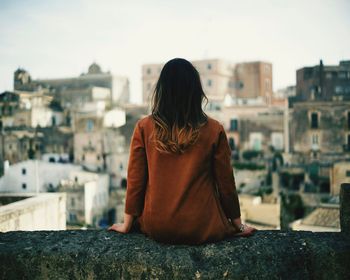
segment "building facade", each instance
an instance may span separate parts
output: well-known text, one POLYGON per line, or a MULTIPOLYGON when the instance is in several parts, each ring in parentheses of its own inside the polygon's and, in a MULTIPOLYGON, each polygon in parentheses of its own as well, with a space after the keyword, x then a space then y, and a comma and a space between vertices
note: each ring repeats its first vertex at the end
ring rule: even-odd
POLYGON ((60 182, 59 189, 62 192, 66 192, 67 196, 67 222, 71 224, 91 225, 96 226, 99 220, 103 217, 107 210, 108 204, 109 181, 109 177, 107 174, 95 173, 83 171, 72 171, 69 176, 69 178, 60 182))
MULTIPOLYGON (((235 64, 224 60, 216 59, 207 59, 203 60, 195 60, 191 62, 198 71, 201 79, 203 89, 210 102, 206 109, 209 111, 219 111, 226 97, 229 96, 240 99, 254 99, 259 98, 265 102, 271 102, 273 89, 272 80, 272 64, 267 62, 260 62, 262 61, 239 63, 235 64)), ((142 66, 143 98, 144 103, 149 104, 159 76, 164 64, 146 64, 142 66)))
POLYGON ((130 96, 129 95, 129 82, 126 77, 113 75, 109 72, 103 72, 101 68, 98 64, 94 63, 89 66, 87 73, 83 73, 78 77, 54 79, 41 79, 33 80, 25 69, 17 69, 14 73, 14 89, 20 91, 36 91, 39 89, 44 89, 51 95, 56 97, 59 96, 66 96, 73 91, 83 96, 88 89, 92 87, 98 87, 108 89, 111 91, 111 100, 113 104, 120 105, 129 103, 130 96))
POLYGON ((31 160, 27 160, 10 166, 5 169, 5 174, 0 179, 0 192, 21 193, 33 193, 53 191, 57 190, 60 180, 68 178, 70 173, 74 170, 81 170, 80 166, 69 164, 55 163, 31 160))
POLYGON ((350 100, 350 60, 339 61, 339 65, 329 66, 323 64, 321 59, 319 65, 298 69, 296 73, 296 96, 298 101, 308 101, 313 100, 317 101, 346 100, 350 100))

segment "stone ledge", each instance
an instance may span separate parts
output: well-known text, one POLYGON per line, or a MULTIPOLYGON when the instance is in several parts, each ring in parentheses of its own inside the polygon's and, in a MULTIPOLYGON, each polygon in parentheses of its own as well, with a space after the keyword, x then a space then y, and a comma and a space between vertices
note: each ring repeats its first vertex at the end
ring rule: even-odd
POLYGON ((89 230, 85 231, 47 231, 27 232, 23 231, 0 233, 0 279, 7 279, 350 279, 350 236, 343 233, 326 233, 302 231, 259 231, 249 238, 236 237, 217 243, 198 246, 172 245, 165 245, 157 243, 140 234, 135 233, 126 235, 100 230, 89 230))

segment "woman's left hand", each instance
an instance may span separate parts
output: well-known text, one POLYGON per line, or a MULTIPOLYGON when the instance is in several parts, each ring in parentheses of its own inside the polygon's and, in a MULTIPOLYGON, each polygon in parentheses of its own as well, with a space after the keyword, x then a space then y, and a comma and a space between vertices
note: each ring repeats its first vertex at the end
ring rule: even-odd
POLYGON ((108 231, 115 231, 121 233, 128 233, 129 229, 125 224, 126 223, 119 223, 117 224, 113 224, 110 228, 109 226, 108 231))
POLYGON ((112 226, 107 229, 110 231, 114 231, 122 233, 127 233, 130 231, 134 218, 132 215, 124 213, 124 222, 122 223, 113 224, 112 226))

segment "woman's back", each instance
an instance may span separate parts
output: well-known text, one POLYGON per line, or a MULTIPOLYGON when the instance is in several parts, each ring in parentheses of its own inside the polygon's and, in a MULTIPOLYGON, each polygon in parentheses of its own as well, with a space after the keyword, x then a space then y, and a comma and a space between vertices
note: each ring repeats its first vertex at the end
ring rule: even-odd
POLYGON ((136 123, 130 147, 130 153, 128 167, 126 204, 123 224, 113 226, 109 229, 125 233, 129 231, 136 217, 142 231, 156 240, 168 243, 196 244, 220 240, 239 231, 242 236, 249 235, 254 229, 241 224, 239 203, 232 168, 230 162, 231 152, 223 126, 217 121, 207 116, 202 107, 203 100, 208 100, 203 90, 199 74, 195 67, 186 59, 176 58, 169 61, 164 65, 153 93, 151 114, 136 123))
POLYGON ((130 147, 130 155, 128 167, 127 193, 125 213, 139 217, 139 221, 142 232, 159 241, 169 243, 180 243, 197 244, 205 242, 220 240, 227 236, 232 235, 237 231, 228 220, 240 217, 239 204, 230 159, 231 153, 223 126, 217 121, 209 117, 205 125, 201 127, 197 141, 182 154, 163 153, 156 149, 154 141, 154 132, 155 126, 153 118, 151 114, 137 122, 130 147))

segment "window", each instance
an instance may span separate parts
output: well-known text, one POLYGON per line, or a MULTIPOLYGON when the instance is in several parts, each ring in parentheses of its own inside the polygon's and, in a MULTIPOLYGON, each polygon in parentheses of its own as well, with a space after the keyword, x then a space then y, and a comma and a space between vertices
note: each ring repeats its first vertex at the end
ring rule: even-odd
POLYGON ((149 68, 148 67, 146 71, 148 75, 151 74, 151 69, 149 68))
POLYGON ((212 80, 208 79, 210 80, 207 80, 207 86, 210 87, 212 86, 212 80))
POLYGON ((341 79, 346 79, 347 75, 347 72, 339 72, 338 77, 341 79))
POLYGON ((100 155, 97 155, 97 160, 100 160, 100 155))
POLYGON ((147 83, 147 90, 150 90, 151 88, 151 83, 147 83))
POLYGON ((71 198, 71 207, 75 207, 75 199, 73 198, 71 198))
POLYGON ((334 92, 338 94, 343 92, 343 87, 340 86, 336 86, 334 90, 336 91, 334 92))
POLYGON ((236 89, 243 89, 244 85, 245 84, 241 81, 238 81, 235 85, 236 89))
POLYGON ((72 222, 78 221, 77 220, 76 214, 72 213, 69 213, 69 220, 72 222))
POLYGON ((326 74, 326 78, 329 79, 333 78, 332 77, 332 73, 331 72, 327 72, 326 74))
POLYGON ((312 135, 312 144, 318 144, 319 140, 318 142, 318 136, 319 135, 316 134, 312 135))
POLYGON ((312 114, 311 112, 311 128, 313 129, 317 129, 319 124, 318 123, 318 114, 317 112, 313 112, 312 114))
POLYGON ((251 150, 257 151, 261 151, 262 147, 263 137, 262 133, 258 132, 253 132, 249 134, 249 146, 251 150))
POLYGON ((22 175, 26 175, 26 169, 24 168, 22 168, 22 175))
POLYGON ((270 90, 270 80, 269 79, 265 79, 265 90, 270 90))
POLYGON ((77 182, 78 182, 78 178, 79 177, 75 176, 74 181, 77 182))
POLYGON ((346 177, 350 177, 350 170, 346 170, 346 177))
POLYGON ((93 120, 89 119, 88 121, 87 119, 86 126, 86 130, 87 132, 91 132, 92 131, 94 127, 94 123, 93 120))
POLYGON ((26 189, 27 188, 27 184, 26 183, 22 183, 22 189, 26 189))
POLYGON ((210 70, 212 69, 212 65, 210 64, 211 63, 207 64, 207 69, 210 70))
POLYGON ((231 119, 230 122, 230 131, 237 131, 238 129, 238 120, 236 119, 231 119))
POLYGON ((347 143, 346 148, 347 146, 347 151, 350 151, 350 134, 348 134, 347 137, 347 143))
POLYGON ((85 154, 83 154, 82 157, 82 161, 85 161, 85 154))

